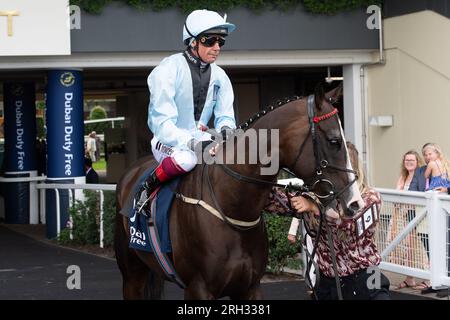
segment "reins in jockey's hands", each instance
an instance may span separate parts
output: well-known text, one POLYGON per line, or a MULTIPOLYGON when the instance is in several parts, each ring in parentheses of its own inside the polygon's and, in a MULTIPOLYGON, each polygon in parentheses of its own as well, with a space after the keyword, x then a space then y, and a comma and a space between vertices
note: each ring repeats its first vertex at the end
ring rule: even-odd
POLYGON ((203 153, 207 149, 211 156, 215 155, 217 148, 219 144, 216 142, 212 140, 208 140, 200 141, 193 139, 191 139, 188 143, 188 148, 196 153, 203 153))
POLYGON ((233 135, 235 130, 227 126, 223 126, 221 130, 222 140, 225 141, 231 136, 233 135))

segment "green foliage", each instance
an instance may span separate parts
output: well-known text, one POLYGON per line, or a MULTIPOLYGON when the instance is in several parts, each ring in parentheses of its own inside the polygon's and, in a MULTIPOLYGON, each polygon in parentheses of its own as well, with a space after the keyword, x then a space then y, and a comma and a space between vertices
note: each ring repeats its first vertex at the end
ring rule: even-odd
MULTIPOLYGON (((111 124, 108 122, 100 122, 98 123, 89 123, 85 125, 85 135, 87 135, 91 132, 94 131, 98 134, 103 134, 106 128, 110 128, 111 124)), ((92 109, 90 113, 89 120, 105 119, 107 116, 106 110, 101 106, 97 105, 92 109)))
POLYGON ((89 118, 91 119, 89 120, 95 120, 107 118, 107 114, 105 109, 101 106, 97 105, 91 110, 89 118))
POLYGON ((64 228, 66 229, 61 230, 60 234, 57 240, 59 244, 63 245, 67 245, 71 243, 72 241, 70 238, 70 229, 68 228, 64 228))
POLYGON ((36 109, 39 110, 44 110, 46 106, 44 101, 39 101, 37 102, 36 103, 36 109))
POLYGON ((381 4, 382 0, 289 0, 217 0, 213 1, 209 0, 114 0, 70 0, 70 3, 77 5, 87 12, 94 14, 99 14, 106 5, 114 1, 125 3, 132 7, 143 10, 150 8, 155 11, 171 8, 178 8, 186 13, 199 8, 204 8, 217 11, 226 10, 238 7, 243 7, 248 8, 254 11, 269 10, 289 10, 295 7, 302 2, 307 11, 316 14, 327 14, 329 15, 338 13, 339 11, 355 9, 362 6, 367 6, 373 4, 381 4))
POLYGON ((73 239, 70 239, 70 229, 67 228, 61 231, 60 235, 58 238, 58 242, 62 244, 69 244, 71 243, 80 245, 93 244, 99 244, 99 230, 97 217, 98 207, 98 197, 95 191, 84 190, 85 200, 84 202, 77 200, 74 206, 69 209, 69 214, 72 220, 73 227, 72 228, 72 233, 73 239))
POLYGON ((275 214, 264 213, 264 219, 266 223, 266 228, 268 236, 269 246, 269 259, 268 266, 271 271, 276 274, 280 272, 282 268, 291 264, 298 251, 298 246, 292 245, 287 239, 288 232, 291 221, 291 218, 274 215, 275 214))
POLYGON ((381 6, 383 0, 303 0, 303 3, 307 11, 316 14, 320 14, 333 15, 341 11, 352 10, 362 7, 366 7, 375 4, 381 6))
MULTIPOLYGON (((72 231, 73 239, 70 239, 70 229, 67 228, 61 231, 61 232, 57 242, 63 245, 73 244, 80 245, 99 245, 100 237, 99 231, 100 229, 100 196, 98 192, 90 190, 84 190, 85 201, 83 202, 77 200, 74 206, 69 209, 69 213, 72 219, 73 226, 72 231)), ((104 247, 112 246, 114 237, 115 202, 115 192, 109 191, 104 191, 103 215, 104 247)))
POLYGON ((42 117, 36 117, 36 123, 37 137, 43 139, 45 138, 44 119, 42 117))
POLYGON ((104 217, 104 246, 112 246, 114 238, 115 216, 116 212, 115 197, 115 192, 109 191, 104 191, 104 207, 103 205, 104 212, 103 219, 104 217))

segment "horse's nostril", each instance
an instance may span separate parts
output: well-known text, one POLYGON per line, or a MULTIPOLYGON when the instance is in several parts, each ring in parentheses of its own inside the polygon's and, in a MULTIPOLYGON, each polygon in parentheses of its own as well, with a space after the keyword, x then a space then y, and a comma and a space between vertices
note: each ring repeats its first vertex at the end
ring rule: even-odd
POLYGON ((347 216, 351 217, 354 216, 359 209, 359 206, 357 201, 353 201, 355 202, 352 202, 345 212, 347 216))
POLYGON ((350 204, 350 208, 355 211, 357 211, 359 209, 359 205, 357 201, 355 201, 350 204))
POLYGON ((353 217, 355 213, 356 212, 352 209, 350 208, 346 208, 348 209, 345 211, 346 216, 351 217, 353 217))

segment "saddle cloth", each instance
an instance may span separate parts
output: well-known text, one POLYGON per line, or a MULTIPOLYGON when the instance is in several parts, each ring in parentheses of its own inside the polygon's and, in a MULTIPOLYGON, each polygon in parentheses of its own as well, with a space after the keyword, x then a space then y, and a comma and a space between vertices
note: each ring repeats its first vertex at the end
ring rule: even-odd
POLYGON ((146 210, 144 215, 142 211, 138 214, 137 208, 132 208, 133 212, 131 217, 129 219, 130 240, 129 247, 135 249, 150 252, 154 252, 150 241, 159 241, 159 245, 162 253, 167 253, 172 252, 169 230, 169 213, 175 195, 173 190, 175 190, 179 182, 180 178, 175 178, 174 180, 160 187, 159 191, 150 199, 151 203, 143 211, 146 210), (151 239, 149 232, 149 225, 151 222, 156 226, 155 231, 157 235, 157 239, 151 239), (148 210, 157 210, 153 213, 148 210))

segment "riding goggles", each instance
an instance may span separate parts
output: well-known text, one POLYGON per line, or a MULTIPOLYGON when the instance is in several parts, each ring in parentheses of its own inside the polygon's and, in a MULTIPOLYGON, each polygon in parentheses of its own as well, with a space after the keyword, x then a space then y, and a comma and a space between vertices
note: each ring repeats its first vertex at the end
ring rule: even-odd
POLYGON ((221 36, 216 35, 212 35, 206 36, 208 35, 201 35, 199 39, 200 43, 201 43, 206 47, 210 47, 214 46, 217 41, 219 45, 219 47, 222 47, 225 43, 225 38, 221 36))

